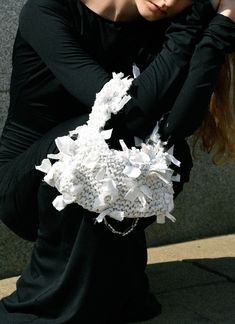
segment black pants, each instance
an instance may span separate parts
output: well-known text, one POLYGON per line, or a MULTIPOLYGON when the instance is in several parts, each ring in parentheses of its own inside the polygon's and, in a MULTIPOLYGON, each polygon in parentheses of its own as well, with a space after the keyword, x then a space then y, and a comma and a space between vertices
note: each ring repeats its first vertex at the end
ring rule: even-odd
MULTIPOLYGON (((133 299, 137 299, 141 308, 149 290, 148 280, 145 273, 145 269, 147 262, 147 252, 144 228, 154 222, 155 216, 141 221, 132 233, 125 237, 114 235, 102 224, 94 224, 95 214, 87 211, 75 204, 68 205, 65 209, 59 212, 52 206, 52 200, 58 195, 58 191, 41 181, 42 177, 41 172, 34 170, 34 165, 39 164, 46 154, 56 152, 54 140, 57 136, 65 135, 79 124, 84 123, 86 117, 67 121, 54 128, 36 142, 27 150, 11 161, 3 164, 0 170, 2 178, 6 185, 13 174, 15 178, 10 182, 1 195, 1 210, 7 212, 2 214, 5 221, 12 225, 15 232, 27 237, 36 237, 29 264, 24 270, 17 282, 17 290, 0 301, 0 323, 28 323, 32 322, 41 324, 84 323, 112 324, 121 322, 124 310, 133 299), (8 221, 7 216, 13 217, 8 221), (11 214, 15 209, 15 213, 11 214)), ((125 220, 120 223, 112 219, 112 224, 120 229, 130 226, 132 220, 125 220)), ((182 190, 183 183, 174 186, 175 196, 182 190)))

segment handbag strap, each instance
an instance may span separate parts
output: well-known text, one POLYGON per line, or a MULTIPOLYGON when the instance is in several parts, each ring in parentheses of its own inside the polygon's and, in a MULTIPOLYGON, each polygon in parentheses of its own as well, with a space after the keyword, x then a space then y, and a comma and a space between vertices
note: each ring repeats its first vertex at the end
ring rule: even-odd
POLYGON ((104 218, 104 223, 109 230, 114 234, 117 234, 122 236, 126 236, 130 234, 134 229, 137 225, 139 221, 139 218, 135 218, 132 223, 131 226, 124 231, 123 232, 115 230, 113 226, 109 224, 105 216, 104 218))
POLYGON ((92 130, 100 131, 103 129, 107 121, 111 118, 111 114, 117 114, 131 98, 131 96, 127 94, 127 92, 131 85, 133 78, 125 77, 123 73, 113 73, 113 78, 103 86, 102 90, 98 94, 97 92, 95 103, 92 108, 92 110, 89 116, 89 119, 87 123, 88 127, 94 129, 92 130))

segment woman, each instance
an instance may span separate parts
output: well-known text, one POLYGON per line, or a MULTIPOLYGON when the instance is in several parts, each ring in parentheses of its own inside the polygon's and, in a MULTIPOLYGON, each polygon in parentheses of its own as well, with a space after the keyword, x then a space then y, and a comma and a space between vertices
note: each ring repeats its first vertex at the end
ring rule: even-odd
MULTIPOLYGON (((155 219, 142 220, 132 233, 125 237, 114 236, 103 224, 94 225, 94 215, 73 204, 58 212, 51 204, 57 194, 56 190, 41 182, 43 176, 35 168, 47 154, 57 151, 53 140, 86 121, 96 94, 111 77, 113 71, 131 74, 134 61, 142 72, 134 81, 130 91, 132 98, 119 115, 111 120, 114 131, 111 145, 117 148, 117 140, 122 137, 130 146, 134 135, 144 138, 150 133, 157 120, 164 116, 161 125, 161 139, 167 139, 169 147, 174 144, 175 156, 182 161, 180 185, 175 186, 175 195, 182 189, 184 182, 188 180, 192 163, 189 149, 185 140, 200 124, 204 116, 226 52, 233 52, 235 9, 232 1, 226 1, 206 1, 172 0, 148 2, 144 0, 122 1, 36 0, 28 0, 21 13, 13 53, 13 69, 11 83, 11 101, 7 120, 2 134, 0 150, 1 171, 1 218, 8 227, 23 238, 35 241, 29 266, 23 272, 17 283, 17 291, 0 301, 0 318, 2 323, 89 323, 110 324, 144 320, 160 313, 162 308, 149 292, 148 281, 144 272, 147 260, 144 230, 155 219), (200 94, 197 112, 193 106, 198 90, 200 94), (185 118, 193 114, 194 118, 185 124, 185 118), (205 63, 197 64, 199 58, 205 63)), ((114 226, 124 229, 131 225, 131 221, 126 220, 119 224, 112 220, 114 226)))

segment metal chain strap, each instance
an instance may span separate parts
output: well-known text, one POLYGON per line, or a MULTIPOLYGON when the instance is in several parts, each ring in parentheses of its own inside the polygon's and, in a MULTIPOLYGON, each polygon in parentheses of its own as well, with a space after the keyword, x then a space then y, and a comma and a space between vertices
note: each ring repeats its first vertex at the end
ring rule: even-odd
POLYGON ((115 230, 112 225, 109 224, 105 216, 104 221, 104 223, 106 226, 112 233, 117 234, 122 236, 126 236, 132 232, 137 225, 139 221, 139 218, 135 218, 135 219, 130 227, 131 228, 129 228, 123 232, 115 230))

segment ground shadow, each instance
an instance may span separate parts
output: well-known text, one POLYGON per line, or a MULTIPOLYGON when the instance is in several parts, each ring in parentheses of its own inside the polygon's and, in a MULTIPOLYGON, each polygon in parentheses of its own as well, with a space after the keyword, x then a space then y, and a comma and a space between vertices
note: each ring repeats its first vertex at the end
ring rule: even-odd
POLYGON ((163 307, 163 311, 161 315, 156 318, 146 322, 147 323, 181 324, 206 323, 212 323, 235 324, 235 258, 231 257, 224 258, 202 259, 190 259, 179 261, 161 263, 148 265, 147 272, 150 282, 151 289, 163 307))

